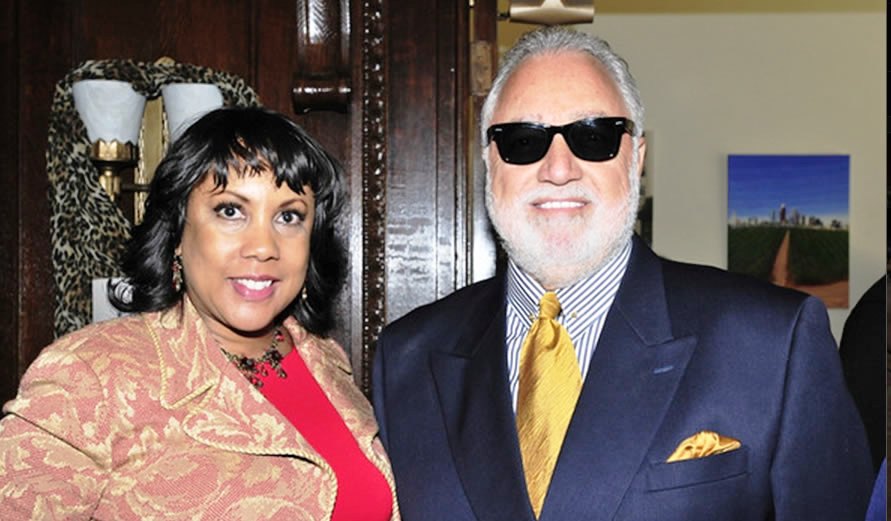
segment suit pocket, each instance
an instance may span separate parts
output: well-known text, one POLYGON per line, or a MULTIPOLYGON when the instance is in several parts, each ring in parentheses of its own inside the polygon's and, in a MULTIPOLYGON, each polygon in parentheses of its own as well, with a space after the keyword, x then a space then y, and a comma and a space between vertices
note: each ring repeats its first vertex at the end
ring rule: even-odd
POLYGON ((748 447, 744 445, 737 449, 732 451, 707 457, 669 463, 657 463, 650 466, 647 473, 647 490, 655 491, 686 487, 727 479, 748 473, 748 447))

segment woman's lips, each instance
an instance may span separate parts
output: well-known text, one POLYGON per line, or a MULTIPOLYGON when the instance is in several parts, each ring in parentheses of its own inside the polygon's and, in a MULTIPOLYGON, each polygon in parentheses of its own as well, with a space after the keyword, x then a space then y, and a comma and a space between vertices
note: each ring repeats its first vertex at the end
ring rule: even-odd
POLYGON ((267 298, 273 294, 275 290, 275 282, 277 282, 274 278, 266 277, 253 278, 245 277, 230 278, 233 288, 239 295, 248 300, 262 300, 267 298))

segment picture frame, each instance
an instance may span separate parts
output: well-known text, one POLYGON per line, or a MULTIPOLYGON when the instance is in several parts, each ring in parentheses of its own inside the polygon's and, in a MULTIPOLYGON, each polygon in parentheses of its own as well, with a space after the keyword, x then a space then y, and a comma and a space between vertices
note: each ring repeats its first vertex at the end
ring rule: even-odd
POLYGON ((817 296, 830 308, 847 308, 849 304, 849 221, 850 157, 846 155, 728 155, 728 270, 749 275, 817 296))

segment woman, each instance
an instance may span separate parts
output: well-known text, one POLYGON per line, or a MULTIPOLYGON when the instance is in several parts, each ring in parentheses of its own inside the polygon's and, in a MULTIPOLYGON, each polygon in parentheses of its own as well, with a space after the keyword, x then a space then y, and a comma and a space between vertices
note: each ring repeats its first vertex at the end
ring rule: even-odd
POLYGON ((392 476, 368 402, 353 383, 348 359, 340 346, 323 335, 332 327, 332 304, 342 278, 345 253, 334 233, 343 193, 340 168, 304 131, 281 115, 257 108, 225 108, 208 113, 185 131, 160 164, 151 185, 143 223, 136 228, 123 262, 127 283, 111 289, 112 302, 130 316, 86 327, 46 347, 24 376, 16 399, 6 404, 0 430, 0 519, 183 519, 398 520, 392 476))

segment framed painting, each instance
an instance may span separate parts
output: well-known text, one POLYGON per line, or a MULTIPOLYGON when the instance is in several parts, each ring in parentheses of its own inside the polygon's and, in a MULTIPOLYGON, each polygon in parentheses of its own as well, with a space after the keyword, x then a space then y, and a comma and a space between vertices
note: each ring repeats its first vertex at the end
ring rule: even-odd
POLYGON ((729 155, 728 160, 728 270, 767 280, 778 285, 797 289, 821 298, 828 308, 847 308, 849 304, 849 180, 850 157, 846 155, 729 155))

